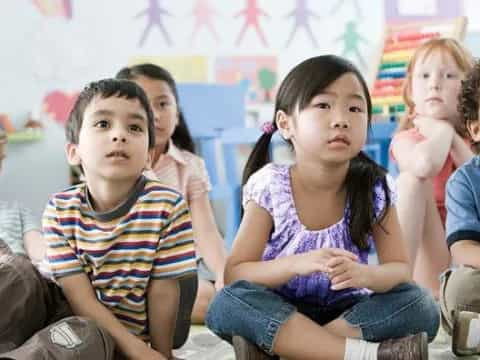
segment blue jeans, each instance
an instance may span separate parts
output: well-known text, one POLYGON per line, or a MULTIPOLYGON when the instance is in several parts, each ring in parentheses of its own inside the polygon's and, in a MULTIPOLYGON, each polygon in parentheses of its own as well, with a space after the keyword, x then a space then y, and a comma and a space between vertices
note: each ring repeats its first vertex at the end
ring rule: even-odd
POLYGON ((320 325, 323 325, 339 317, 343 318, 353 327, 360 328, 363 340, 379 342, 387 339, 401 337, 426 331, 431 342, 438 331, 440 318, 438 305, 430 294, 418 286, 408 283, 401 284, 386 293, 376 293, 345 300, 328 308, 321 308, 309 304, 292 302, 277 294, 266 287, 241 280, 226 287, 215 297, 210 306, 206 318, 206 324, 214 333, 229 341, 233 335, 239 335, 256 344, 266 352, 272 354, 273 342, 280 328, 295 311, 302 313, 320 325))

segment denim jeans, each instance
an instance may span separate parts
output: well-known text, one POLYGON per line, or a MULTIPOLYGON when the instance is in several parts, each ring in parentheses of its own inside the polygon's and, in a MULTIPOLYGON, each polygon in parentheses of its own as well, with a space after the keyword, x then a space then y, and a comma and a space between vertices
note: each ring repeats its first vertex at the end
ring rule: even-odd
POLYGON ((376 293, 345 300, 328 308, 319 308, 310 304, 290 302, 266 287, 241 280, 226 287, 215 297, 210 306, 206 318, 206 324, 214 333, 229 341, 233 335, 239 335, 256 344, 268 353, 272 355, 273 343, 279 329, 295 311, 302 313, 320 325, 323 325, 339 317, 343 318, 353 327, 360 328, 364 340, 376 342, 418 333, 423 331, 427 332, 430 342, 434 338, 438 330, 440 318, 438 305, 430 294, 416 285, 407 283, 401 284, 386 293, 376 293))

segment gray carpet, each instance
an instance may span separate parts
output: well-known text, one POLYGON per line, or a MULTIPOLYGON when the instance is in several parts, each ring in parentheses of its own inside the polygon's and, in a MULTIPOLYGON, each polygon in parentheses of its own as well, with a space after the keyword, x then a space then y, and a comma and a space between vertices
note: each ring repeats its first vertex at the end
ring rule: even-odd
MULTIPOLYGON (((189 338, 184 346, 180 349, 175 351, 175 355, 181 359, 210 360, 234 360, 235 358, 232 347, 226 342, 217 337, 204 326, 192 326, 189 338)), ((446 333, 441 330, 429 347, 429 360, 452 360, 457 358, 450 350, 451 344, 451 340, 446 333)), ((480 356, 472 356, 468 357, 462 357, 457 359, 466 360, 480 359, 480 356)))

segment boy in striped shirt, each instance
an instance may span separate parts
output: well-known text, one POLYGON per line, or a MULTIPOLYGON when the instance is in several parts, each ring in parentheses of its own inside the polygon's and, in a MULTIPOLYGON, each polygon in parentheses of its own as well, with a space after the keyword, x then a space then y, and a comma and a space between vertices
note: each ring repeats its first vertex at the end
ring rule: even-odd
POLYGON ((69 164, 81 166, 86 182, 52 196, 46 208, 43 219, 44 235, 48 242, 47 255, 52 276, 61 287, 75 315, 92 319, 113 338, 117 351, 130 359, 172 359, 172 345, 179 299, 178 278, 189 275, 196 275, 195 257, 189 210, 181 194, 155 181, 147 180, 142 174, 150 161, 150 151, 154 145, 154 120, 145 93, 131 81, 108 79, 92 83, 82 91, 70 115, 66 128, 67 143, 66 151, 69 164))

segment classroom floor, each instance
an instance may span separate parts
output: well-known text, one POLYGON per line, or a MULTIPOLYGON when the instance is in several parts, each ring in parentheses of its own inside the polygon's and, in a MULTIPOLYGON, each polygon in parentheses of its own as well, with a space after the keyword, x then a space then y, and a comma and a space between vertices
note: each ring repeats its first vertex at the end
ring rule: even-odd
MULTIPOLYGON (((235 360, 233 349, 227 342, 223 341, 203 326, 192 326, 189 338, 184 346, 175 352, 175 356, 185 359, 206 360, 235 360)), ((429 347, 429 360, 449 360, 456 359, 467 360, 480 359, 480 356, 474 356, 457 358, 450 350, 450 338, 446 333, 441 330, 429 347)))

